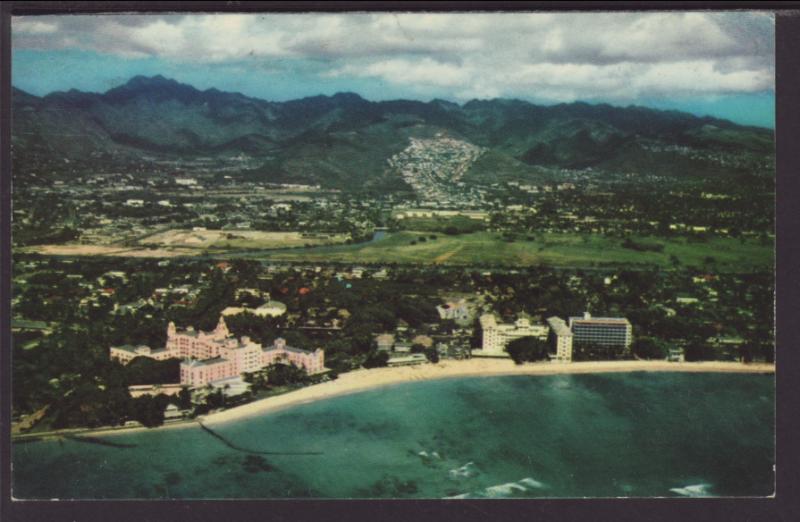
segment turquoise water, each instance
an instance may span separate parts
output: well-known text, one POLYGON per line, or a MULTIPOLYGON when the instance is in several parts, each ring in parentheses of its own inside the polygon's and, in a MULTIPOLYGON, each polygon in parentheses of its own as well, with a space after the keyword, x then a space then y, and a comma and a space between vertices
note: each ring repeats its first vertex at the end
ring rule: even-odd
POLYGON ((284 411, 213 427, 215 431, 239 448, 253 452, 319 451, 314 455, 266 455, 236 450, 197 427, 112 435, 105 438, 116 443, 137 445, 131 449, 66 440, 15 444, 13 448, 13 493, 16 498, 223 498, 327 497, 406 498, 480 497, 765 496, 774 492, 774 377, 763 375, 652 373, 619 374, 493 377, 408 383, 296 407, 284 411))

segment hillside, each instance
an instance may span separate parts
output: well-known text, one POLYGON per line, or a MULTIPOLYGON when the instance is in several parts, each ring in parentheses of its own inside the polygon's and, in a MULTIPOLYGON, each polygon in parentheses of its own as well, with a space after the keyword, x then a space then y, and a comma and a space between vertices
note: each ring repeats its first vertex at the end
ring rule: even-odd
POLYGON ((390 159, 408 148, 413 140, 441 140, 482 151, 460 167, 459 177, 466 182, 537 178, 544 169, 587 169, 673 176, 704 176, 751 173, 762 168, 773 151, 773 131, 742 126, 723 120, 672 111, 580 103, 540 106, 517 100, 474 100, 462 105, 440 100, 425 102, 398 100, 372 103, 351 92, 282 102, 272 102, 214 89, 202 90, 161 77, 137 77, 104 93, 87 93, 74 90, 36 97, 14 88, 12 99, 12 139, 14 158, 23 166, 30 157, 73 158, 139 158, 143 156, 185 159, 243 154, 255 159, 260 166, 243 174, 273 180, 320 183, 324 186, 349 189, 369 186, 387 189, 408 187, 401 172, 390 165, 390 159))

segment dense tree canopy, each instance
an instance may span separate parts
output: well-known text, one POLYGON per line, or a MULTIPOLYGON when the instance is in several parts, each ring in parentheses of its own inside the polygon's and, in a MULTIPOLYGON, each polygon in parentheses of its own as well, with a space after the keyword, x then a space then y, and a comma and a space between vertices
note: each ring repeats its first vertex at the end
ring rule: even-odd
POLYGON ((506 346, 505 350, 514 361, 515 363, 520 364, 524 362, 544 360, 548 359, 549 346, 547 342, 536 337, 530 336, 511 340, 506 346))

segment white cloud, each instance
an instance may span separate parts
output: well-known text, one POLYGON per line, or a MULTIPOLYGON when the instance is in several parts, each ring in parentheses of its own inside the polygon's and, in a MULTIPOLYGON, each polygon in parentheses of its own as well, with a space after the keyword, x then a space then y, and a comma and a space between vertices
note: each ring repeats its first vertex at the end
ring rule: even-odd
POLYGON ((33 35, 55 33, 58 29, 58 25, 54 23, 49 23, 38 21, 35 19, 24 19, 14 24, 14 31, 20 34, 31 34, 33 35))
POLYGON ((371 63, 363 67, 344 66, 343 68, 324 74, 334 77, 340 77, 350 75, 365 77, 376 77, 392 83, 415 86, 416 85, 428 85, 442 87, 456 87, 470 80, 470 71, 458 66, 440 63, 428 57, 415 61, 400 59, 395 59, 371 63))
POLYGON ((774 76, 767 71, 761 70, 743 70, 724 72, 717 69, 712 61, 693 61, 652 65, 645 71, 633 78, 633 88, 640 91, 668 93, 673 92, 708 93, 734 93, 738 92, 749 93, 763 91, 772 88, 774 81, 774 76))
POLYGON ((774 88, 774 17, 760 12, 666 12, 574 13, 432 13, 133 15, 15 17, 12 22, 13 47, 48 50, 76 48, 125 57, 155 56, 179 63, 239 63, 266 70, 279 61, 285 74, 291 74, 293 62, 307 72, 311 66, 321 78, 369 78, 421 94, 446 92, 455 98, 508 96, 549 98, 562 101, 578 97, 623 99, 665 93, 676 95, 697 93, 752 92, 774 88))
POLYGON ((655 13, 649 16, 638 18, 632 23, 611 34, 606 32, 600 40, 602 56, 624 60, 642 60, 649 61, 667 58, 671 55, 677 58, 701 55, 712 55, 734 53, 738 51, 738 45, 735 39, 724 32, 706 15, 694 12, 682 14, 664 13, 655 13))

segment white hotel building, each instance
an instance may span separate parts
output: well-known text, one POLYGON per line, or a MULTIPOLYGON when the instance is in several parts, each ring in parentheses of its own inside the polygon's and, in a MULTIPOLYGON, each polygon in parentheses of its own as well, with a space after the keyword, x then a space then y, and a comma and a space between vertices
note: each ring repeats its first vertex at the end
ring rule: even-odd
POLYGON ((528 319, 521 318, 510 324, 498 323, 494 314, 484 314, 479 318, 483 336, 482 349, 471 351, 474 357, 508 357, 505 347, 512 340, 523 337, 535 337, 543 340, 548 339, 555 350, 555 355, 550 357, 553 362, 571 362, 573 357, 573 343, 593 343, 608 346, 615 346, 625 350, 629 349, 632 341, 632 325, 626 318, 592 317, 588 312, 581 317, 570 317, 568 323, 555 315, 547 319, 547 325, 532 325, 528 319))
POLYGON ((569 326, 575 342, 592 343, 607 346, 614 346, 623 348, 627 350, 630 346, 632 342, 632 325, 626 318, 606 317, 593 317, 590 313, 585 312, 582 317, 569 317, 569 326))
POLYGON ((482 349, 472 351, 473 356, 480 357, 508 357, 507 353, 504 349, 509 342, 515 339, 532 336, 543 340, 547 338, 548 332, 548 328, 543 325, 537 325, 531 324, 529 320, 525 318, 519 318, 516 322, 510 324, 498 323, 494 314, 485 314, 480 317, 480 323, 483 335, 482 349))
POLYGON ((546 319, 550 329, 550 335, 551 343, 555 345, 556 353, 554 361, 559 362, 572 362, 573 340, 573 335, 571 330, 564 320, 556 316, 546 319))

